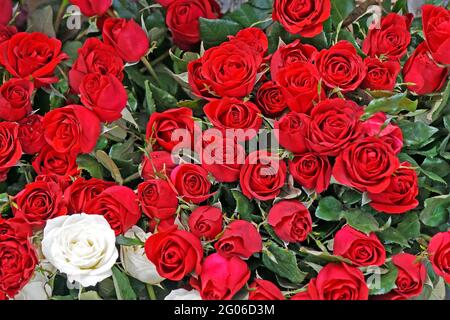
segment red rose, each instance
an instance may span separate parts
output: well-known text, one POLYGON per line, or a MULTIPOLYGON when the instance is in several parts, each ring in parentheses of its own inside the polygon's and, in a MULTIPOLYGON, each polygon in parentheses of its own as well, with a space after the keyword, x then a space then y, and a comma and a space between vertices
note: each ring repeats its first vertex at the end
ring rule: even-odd
POLYGON ((297 112, 309 114, 315 103, 325 97, 325 93, 323 90, 319 92, 320 88, 319 87, 320 76, 316 68, 312 63, 306 62, 297 62, 279 70, 275 79, 276 83, 280 85, 285 96, 286 101, 290 109, 297 112))
POLYGON ((215 207, 207 206, 202 206, 194 210, 189 217, 188 224, 189 224, 189 228, 192 234, 199 238, 203 238, 206 240, 213 240, 223 229, 223 214, 221 210, 215 207))
POLYGON ((8 122, 0 122, 0 182, 6 180, 6 174, 9 169, 17 164, 20 159, 22 155, 22 149, 18 137, 18 125, 14 123, 8 122))
POLYGON ((64 192, 64 196, 70 214, 75 214, 82 213, 86 212, 87 205, 104 191, 108 188, 116 185, 112 182, 109 182, 94 178, 87 180, 83 178, 77 178, 64 192))
POLYGON ((271 209, 268 216, 268 222, 273 228, 278 237, 285 242, 297 243, 305 241, 310 233, 312 232, 312 218, 307 208, 303 204, 296 200, 284 200, 274 205, 271 209))
POLYGON ((79 7, 82 14, 89 17, 96 16, 100 16, 104 15, 111 6, 112 4, 112 0, 70 0, 71 3, 79 7))
POLYGON ((419 205, 419 201, 416 199, 419 193, 418 178, 416 172, 408 162, 403 162, 400 167, 391 177, 389 186, 382 193, 369 193, 368 195, 371 200, 370 205, 373 208, 378 211, 393 214, 400 214, 405 213, 415 208, 419 205))
POLYGON ((254 27, 250 27, 241 30, 234 36, 229 36, 229 39, 236 42, 242 42, 243 45, 247 45, 251 47, 255 50, 257 54, 261 55, 261 58, 265 56, 268 50, 268 39, 265 33, 261 29, 254 27))
POLYGON ((423 31, 429 49, 434 60, 439 63, 445 65, 450 65, 450 10, 445 9, 444 7, 431 5, 424 5, 422 8, 423 31))
POLYGON ((285 114, 282 118, 274 123, 275 134, 281 146, 290 151, 296 154, 307 152, 309 149, 306 140, 305 134, 309 130, 310 118, 308 115, 301 113, 294 112, 290 112, 285 114))
POLYGON ((362 272, 358 268, 350 266, 344 263, 330 263, 323 268, 322 268, 317 277, 311 280, 308 286, 308 294, 311 300, 368 300, 369 291, 362 272))
POLYGON ((189 83, 195 95, 206 98, 221 97, 232 97, 241 98, 249 95, 252 91, 256 83, 259 69, 262 62, 261 56, 251 47, 242 43, 242 41, 231 41, 220 44, 222 45, 208 49, 200 59, 190 62, 188 66, 188 71, 189 83))
POLYGON ((424 95, 440 91, 446 83, 449 69, 438 65, 430 58, 426 42, 422 42, 416 49, 405 64, 403 70, 404 82, 413 84, 408 87, 411 91, 418 95, 424 95))
POLYGON ((33 83, 27 80, 15 79, 11 79, 3 84, 0 88, 0 119, 8 121, 18 121, 24 118, 28 114, 32 111, 32 96, 34 89, 33 83))
POLYGON ((235 220, 227 226, 223 234, 214 246, 218 253, 227 258, 234 256, 240 257, 244 259, 248 259, 255 253, 262 252, 262 238, 255 226, 249 222, 244 220, 235 220))
POLYGON ((203 133, 203 144, 201 166, 214 176, 215 180, 219 182, 226 182, 230 183, 239 180, 240 171, 245 160, 246 152, 245 154, 245 149, 242 145, 238 144, 235 139, 225 138, 218 132, 214 129, 209 129, 203 133))
POLYGON ((364 136, 374 137, 378 137, 387 144, 391 146, 392 149, 395 154, 399 154, 403 147, 403 134, 401 129, 397 126, 391 123, 387 124, 387 117, 385 113, 379 112, 374 115, 366 121, 362 123, 362 131, 364 136))
POLYGON ((21 32, 16 34, 7 41, 0 44, 0 62, 11 75, 16 78, 22 78, 34 81, 37 87, 54 83, 58 81, 58 78, 54 76, 54 71, 60 62, 68 58, 66 54, 61 51, 61 41, 55 38, 50 38, 46 35, 38 32, 30 33, 21 32))
POLYGON ((263 84, 258 90, 256 94, 256 103, 261 111, 266 117, 275 118, 281 115, 286 110, 287 106, 286 100, 283 94, 281 87, 272 81, 268 81, 263 84))
POLYGON ((0 25, 8 25, 8 24, 12 18, 13 8, 13 4, 12 0, 2 0, 0 3, 0 25))
POLYGON ((242 130, 242 138, 239 134, 237 137, 238 141, 249 140, 255 137, 262 125, 263 121, 258 108, 256 105, 250 102, 246 102, 233 98, 228 98, 226 97, 219 100, 214 100, 204 106, 204 112, 207 117, 214 127, 222 131, 225 136, 227 129, 242 130))
POLYGON ((316 64, 323 81, 326 86, 332 89, 339 89, 343 92, 349 92, 357 89, 364 79, 367 71, 362 58, 358 55, 356 50, 350 42, 345 40, 337 43, 329 49, 324 49, 317 54, 316 60, 316 64))
POLYGON ((81 94, 80 97, 83 104, 95 113, 102 122, 108 122, 110 123, 120 119, 122 117, 121 113, 127 104, 128 98, 127 92, 121 82, 114 76, 110 74, 106 75, 103 75, 99 73, 92 73, 85 76, 82 81, 79 89, 81 94))
POLYGON ((391 60, 383 61, 377 58, 371 58, 369 57, 364 60, 367 69, 367 73, 365 78, 362 84, 362 87, 372 90, 382 90, 393 91, 395 87, 397 77, 401 70, 401 66, 399 62, 391 60))
POLYGON ((331 9, 331 5, 330 0, 274 0, 272 19, 281 23, 288 32, 310 38, 315 36, 321 33, 323 29, 323 23, 330 17, 331 9))
POLYGON ((294 157, 293 161, 289 161, 289 170, 295 181, 305 188, 313 190, 318 194, 319 194, 327 190, 331 182, 332 168, 328 157, 318 155, 314 153, 306 153, 294 157))
POLYGON ((287 172, 286 163, 277 156, 265 151, 255 151, 248 156, 242 169, 240 175, 240 183, 243 194, 250 199, 257 199, 263 201, 275 199, 280 193, 285 184, 287 172))
POLYGON ((275 51, 272 57, 271 62, 270 68, 272 79, 276 79, 279 71, 282 69, 298 62, 313 62, 314 58, 318 51, 313 45, 304 44, 298 39, 289 44, 282 46, 275 51))
POLYGON ((172 229, 175 224, 175 215, 171 218, 162 220, 153 219, 148 221, 148 228, 149 232, 153 233, 160 232, 167 232, 165 231, 172 229))
POLYGON ((113 47, 102 42, 96 38, 88 38, 81 48, 78 51, 78 56, 69 72, 69 82, 72 89, 75 93, 79 93, 79 87, 84 76, 90 73, 99 73, 103 75, 111 75, 115 77, 120 81, 122 81, 124 76, 123 74, 124 64, 123 60, 119 57, 113 47))
MULTIPOLYGON (((177 130, 184 130, 184 134, 189 135, 188 141, 182 141, 184 147, 191 147, 192 140, 194 136, 195 125, 193 117, 192 109, 183 107, 183 108, 170 109, 161 113, 157 112, 153 113, 150 117, 147 127, 146 139, 154 146, 159 146, 167 151, 172 151, 177 146, 181 147, 180 142, 175 139, 177 130)), ((180 137, 184 139, 184 136, 180 137)))
POLYGON ((249 296, 249 300, 285 300, 285 298, 280 290, 276 285, 269 281, 260 279, 256 279, 249 287, 250 289, 249 296))
POLYGON ((62 153, 90 153, 96 145, 101 132, 100 122, 95 113, 80 105, 71 105, 61 108, 55 109, 46 114, 43 119, 44 133, 45 138, 48 144, 53 147, 55 151, 62 153))
POLYGON ((140 172, 143 179, 146 180, 154 179, 158 176, 166 177, 170 177, 171 172, 176 166, 172 159, 172 155, 168 152, 164 151, 154 151, 150 152, 149 156, 144 156, 141 166, 140 172))
POLYGON ((74 177, 80 174, 76 160, 76 155, 67 153, 60 153, 56 151, 50 146, 46 145, 42 149, 32 163, 34 169, 38 175, 56 175, 62 177, 74 177))
POLYGON ((132 190, 123 186, 112 186, 103 191, 101 194, 94 198, 90 202, 85 205, 86 213, 90 214, 103 215, 117 235, 123 234, 138 222, 141 216, 141 212, 138 203, 137 195, 132 190))
POLYGON ((417 262, 417 257, 411 254, 403 253, 392 256, 392 263, 397 267, 398 271, 396 282, 397 288, 392 290, 390 293, 382 296, 382 299, 395 300, 406 300, 410 298, 418 296, 422 293, 424 284, 426 279, 427 271, 425 265, 421 262, 417 262))
MULTIPOLYGON (((39 182, 56 183, 60 188, 63 192, 72 184, 72 177, 66 176, 59 176, 55 174, 46 174, 44 175, 39 175, 35 178, 35 182, 39 182)), ((64 199, 66 201, 67 199, 68 198, 64 199)))
POLYGON ((137 62, 146 55, 149 48, 149 41, 146 32, 132 19, 128 20, 119 18, 109 18, 105 20, 102 33, 104 42, 112 46, 123 60, 129 63, 137 62))
POLYGON ((183 164, 176 167, 172 172, 170 178, 180 197, 182 197, 184 201, 199 204, 209 199, 212 195, 210 192, 212 185, 208 178, 208 173, 205 169, 198 165, 190 164, 183 164))
POLYGON ((200 240, 191 233, 181 230, 177 230, 176 225, 169 229, 169 230, 155 234, 149 237, 145 244, 145 250, 147 258, 155 265, 158 273, 163 277, 173 281, 180 281, 187 275, 193 271, 199 273, 201 269, 201 261, 203 257, 203 249, 200 240))
POLYGON ((413 15, 409 14, 405 16, 402 16, 396 13, 390 13, 382 18, 380 26, 372 26, 369 31, 368 35, 364 41, 362 49, 364 53, 371 57, 386 57, 392 60, 399 60, 404 56, 411 41, 411 35, 409 30, 411 26, 413 15))
POLYGON ((391 182, 391 178, 394 173, 399 167, 399 161, 397 157, 393 152, 391 147, 378 138, 369 137, 357 141, 351 144, 337 157, 333 170, 333 176, 338 182, 349 187, 352 187, 362 192, 377 193, 381 193, 387 189, 391 182))
POLYGON ((216 253, 207 257, 203 262, 201 272, 198 280, 191 277, 191 285, 199 291, 203 300, 231 300, 244 286, 250 278, 250 272, 246 263, 237 257, 232 257, 228 259, 216 253))
POLYGON ((170 31, 171 31, 174 43, 183 50, 189 50, 193 46, 200 42, 200 31, 199 18, 216 19, 220 16, 220 8, 215 0, 177 0, 172 2, 168 5, 166 17, 166 23, 170 31))
POLYGON ((384 247, 374 232, 367 235, 358 231, 348 225, 339 230, 336 234, 334 239, 333 254, 337 256, 341 256, 348 259, 356 266, 380 266, 384 264, 386 259, 386 252, 384 247))
POLYGON ((450 284, 450 231, 437 233, 431 240, 428 247, 429 258, 434 270, 439 276, 443 277, 446 282, 450 284))
POLYGON ((35 229, 42 229, 45 225, 47 220, 62 216, 67 214, 67 209, 65 204, 63 201, 63 195, 61 189, 58 184, 51 182, 32 182, 34 183, 27 184, 23 190, 13 198, 17 206, 13 207, 14 216, 24 221, 35 229))
POLYGON ((361 126, 360 117, 365 111, 353 101, 342 99, 329 99, 321 102, 314 108, 311 114, 311 119, 309 129, 306 133, 307 137, 306 140, 310 149, 321 155, 333 156, 337 155, 350 143, 361 136, 361 126))
POLYGON ((38 153, 45 146, 44 130, 42 122, 43 121, 43 117, 37 114, 33 114, 23 119, 19 123, 19 130, 18 137, 24 153, 32 155, 38 153))
POLYGON ((18 32, 16 27, 14 26, 7 26, 0 24, 0 44, 7 41, 8 40, 15 34, 18 32))
POLYGON ((19 291, 30 281, 34 274, 38 261, 35 250, 27 238, 14 233, 0 234, 0 263, 1 267, 0 278, 0 293, 9 297, 10 298, 14 298, 19 291))
POLYGON ((178 200, 177 195, 168 182, 161 179, 155 179, 153 180, 148 180, 142 183, 138 187, 138 196, 141 207, 145 215, 152 219, 156 218, 162 220, 173 218, 176 213, 178 205, 178 200))

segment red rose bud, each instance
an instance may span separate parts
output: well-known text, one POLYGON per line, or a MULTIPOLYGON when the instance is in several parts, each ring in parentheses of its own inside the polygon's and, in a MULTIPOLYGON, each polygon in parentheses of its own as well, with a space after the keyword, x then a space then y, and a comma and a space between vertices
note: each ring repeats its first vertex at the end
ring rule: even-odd
POLYGON ((429 258, 434 270, 439 276, 443 277, 446 282, 450 285, 450 263, 449 265, 450 257, 450 231, 437 233, 431 240, 428 247, 429 258))
POLYGON ((215 207, 207 206, 202 206, 194 210, 189 217, 188 223, 191 233, 199 238, 203 238, 206 240, 213 240, 223 229, 223 214, 221 210, 215 207))
POLYGON ((199 204, 209 199, 212 195, 210 192, 212 185, 208 178, 208 173, 205 169, 198 165, 190 164, 183 164, 176 167, 172 172, 170 178, 177 191, 179 196, 183 198, 184 201, 199 204))
POLYGON ((249 300, 267 300, 271 301, 276 300, 284 300, 285 298, 280 290, 276 285, 269 281, 260 279, 256 279, 249 287, 250 289, 249 296, 249 300))
POLYGON ((386 252, 384 247, 374 232, 367 235, 358 231, 348 225, 339 230, 336 234, 334 239, 333 254, 337 256, 341 256, 350 260, 354 265, 362 267, 367 266, 380 266, 384 264, 386 259, 386 252))
POLYGON ((330 17, 331 9, 331 5, 330 0, 275 0, 273 6, 272 19, 281 23, 282 26, 289 32, 293 34, 298 34, 303 37, 311 38, 321 33, 323 29, 323 23, 330 17))
POLYGON ((56 175, 62 177, 74 177, 80 174, 76 160, 76 155, 65 152, 64 153, 60 153, 54 150, 51 146, 45 145, 34 160, 33 159, 32 165, 34 169, 38 175, 56 175))
POLYGON ((400 73, 401 67, 400 63, 397 61, 386 60, 388 61, 382 61, 377 58, 371 58, 369 57, 364 60, 367 69, 367 73, 365 78, 362 84, 362 87, 372 90, 382 90, 393 91, 395 87, 398 74, 400 73))
POLYGON ((149 218, 163 220, 173 218, 176 213, 178 205, 178 200, 177 195, 170 185, 166 180, 155 179, 153 180, 148 180, 142 183, 138 187, 138 197, 142 210, 149 218))
POLYGON ((19 131, 18 136, 24 153, 32 155, 40 152, 46 143, 44 136, 44 130, 42 122, 43 118, 41 115, 33 114, 23 119, 19 123, 19 131))
POLYGON ((391 146, 392 149, 395 154, 399 154, 403 147, 403 135, 402 130, 398 126, 391 123, 386 124, 387 122, 387 116, 383 112, 379 112, 374 115, 366 121, 362 123, 362 130, 363 136, 374 137, 378 137, 387 144, 391 146))
POLYGON ((34 89, 33 83, 27 80, 15 79, 11 79, 3 84, 0 88, 0 119, 8 121, 18 121, 24 118, 28 114, 32 111, 32 97, 34 89))
POLYGON ((101 16, 106 13, 109 8, 110 8, 112 4, 112 0, 70 0, 70 2, 74 5, 78 6, 80 9, 82 14, 89 17, 96 16, 101 16))
POLYGON ((109 182, 94 178, 87 180, 83 178, 77 178, 64 192, 64 198, 67 203, 67 206, 70 214, 82 213, 86 212, 87 205, 104 191, 108 188, 116 185, 112 182, 109 182))
POLYGON ((145 244, 145 250, 147 258, 154 264, 159 275, 173 281, 181 281, 185 276, 194 271, 198 274, 201 269, 201 261, 203 257, 203 249, 200 240, 187 231, 177 230, 177 225, 163 232, 160 232, 149 237, 145 244))
POLYGON ((296 200, 286 200, 276 203, 270 210, 268 217, 268 222, 272 227, 279 238, 285 242, 296 243, 302 242, 306 240, 308 236, 312 231, 312 221, 311 216, 307 208, 301 203, 296 200))
POLYGON ((328 157, 318 155, 314 153, 306 153, 294 157, 293 161, 289 161, 289 170, 295 181, 303 187, 314 191, 319 194, 327 190, 331 182, 332 168, 328 157))
POLYGON ((254 253, 261 252, 262 248, 262 239, 258 231, 254 225, 247 221, 243 220, 237 220, 230 223, 226 228, 224 233, 216 243, 214 247, 221 255, 227 258, 235 256, 245 259, 250 258, 254 253))
POLYGON ((105 20, 102 33, 104 42, 112 46, 123 60, 129 63, 133 63, 138 61, 147 54, 149 47, 149 42, 148 37, 144 30, 132 19, 128 20, 119 18, 109 18, 105 20))
POLYGON ((450 65, 450 11, 441 6, 427 5, 422 6, 422 14, 423 30, 427 45, 434 60, 438 63, 444 65, 450 65))
POLYGON ((269 81, 263 84, 258 90, 256 96, 256 103, 263 115, 270 118, 274 118, 278 117, 283 114, 287 107, 287 103, 281 89, 282 88, 273 82, 269 81))
POLYGON ((416 49, 404 65, 403 72, 404 82, 413 84, 408 87, 411 91, 418 95, 425 95, 440 91, 446 83, 448 74, 448 68, 439 66, 430 58, 428 49, 426 43, 422 42, 416 49))
POLYGON ((22 155, 22 148, 18 136, 19 127, 17 124, 9 122, 0 122, 0 182, 6 180, 6 175, 10 168, 16 165, 19 161, 22 155))
POLYGON ((301 113, 294 112, 290 112, 285 114, 282 118, 274 123, 275 134, 281 146, 290 151, 296 154, 303 153, 309 151, 308 145, 305 139, 306 139, 305 135, 309 129, 310 119, 308 115, 301 113))
POLYGON ((191 285, 199 291, 203 300, 231 300, 244 286, 250 278, 250 271, 246 263, 237 257, 232 257, 228 259, 216 253, 210 255, 204 260, 198 280, 194 278, 191 279, 191 285))
POLYGON ((0 1, 0 25, 8 25, 12 18, 13 10, 13 4, 12 0, 4 0, 0 1))
POLYGON ((149 154, 149 156, 144 156, 142 162, 140 171, 141 175, 144 180, 150 180, 155 178, 159 175, 163 175, 169 178, 172 171, 176 166, 176 165, 173 161, 171 153, 164 151, 154 151, 149 154))

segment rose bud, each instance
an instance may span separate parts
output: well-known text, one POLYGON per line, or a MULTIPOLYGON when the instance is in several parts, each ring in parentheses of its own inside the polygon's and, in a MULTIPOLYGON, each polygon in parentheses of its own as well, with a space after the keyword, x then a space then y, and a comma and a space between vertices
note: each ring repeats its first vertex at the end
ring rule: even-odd
POLYGON ((163 220, 173 218, 176 213, 178 205, 178 200, 177 195, 168 182, 160 179, 155 179, 153 180, 148 180, 142 183, 138 187, 138 197, 142 210, 146 216, 152 219, 158 218, 156 219, 163 220))
POLYGON ((407 83, 413 83, 408 88, 417 95, 425 95, 440 91, 446 83, 448 74, 448 68, 439 66, 430 58, 428 49, 426 43, 422 42, 416 49, 404 65, 403 71, 404 81, 407 83))
POLYGON ((362 49, 365 54, 371 57, 386 57, 392 60, 399 60, 404 56, 411 41, 411 35, 409 30, 412 22, 413 16, 410 14, 402 16, 396 13, 390 13, 381 19, 381 26, 372 25, 366 38, 364 41, 362 49))
POLYGON ((393 91, 395 87, 397 77, 401 70, 401 66, 399 62, 390 60, 382 61, 377 58, 371 58, 369 57, 364 60, 367 69, 367 73, 365 78, 362 84, 362 87, 372 90, 382 90, 393 91))
POLYGON ((337 256, 341 256, 350 260, 355 266, 380 266, 384 264, 386 259, 386 252, 384 247, 374 232, 367 235, 358 231, 348 225, 339 230, 336 234, 334 239, 333 254, 337 256))
POLYGON ((109 223, 117 236, 124 233, 137 223, 141 216, 137 197, 133 191, 133 190, 123 186, 112 186, 105 190, 99 195, 86 204, 86 213, 98 215, 103 215, 109 223))
POLYGON ((199 204, 209 199, 212 195, 210 192, 212 185, 208 178, 208 173, 205 169, 198 165, 190 164, 183 164, 176 167, 172 172, 170 178, 180 197, 182 197, 184 201, 199 204))
POLYGON ((271 208, 267 219, 269 224, 274 230, 277 236, 282 240, 286 242, 297 243, 305 241, 310 233, 312 232, 312 220, 311 215, 307 208, 303 204, 296 200, 284 200, 276 204, 271 208))
POLYGON ((79 88, 83 79, 87 74, 94 73, 99 73, 103 75, 111 75, 117 78, 121 82, 122 82, 124 75, 123 76, 124 62, 117 54, 113 47, 104 43, 96 38, 88 38, 80 49, 78 49, 78 56, 69 72, 69 81, 71 88, 75 93, 80 93, 79 88))
POLYGON ((129 63, 133 63, 138 61, 147 54, 149 47, 149 41, 146 32, 132 19, 128 20, 119 18, 109 18, 105 20, 102 33, 104 42, 114 47, 119 56, 125 61, 129 63))
POLYGON ((424 35, 429 49, 434 60, 441 65, 450 65, 450 54, 449 50, 450 40, 450 30, 449 26, 450 20, 450 10, 449 10, 441 6, 427 5, 422 6, 422 19, 424 35))
POLYGON ((13 4, 12 0, 4 0, 0 1, 0 25, 8 25, 12 18, 13 10, 13 4))
POLYGON ((392 149, 395 154, 399 154, 403 147, 403 135, 402 130, 398 126, 391 123, 386 124, 387 122, 387 116, 383 112, 379 112, 374 115, 366 121, 362 123, 362 130, 363 136, 374 137, 378 137, 387 144, 391 146, 392 149))
POLYGON ((37 32, 29 33, 21 32, 16 34, 0 46, 0 63, 14 78, 29 79, 33 79, 36 88, 58 82, 58 78, 54 75, 54 71, 59 63, 68 58, 66 54, 61 51, 62 44, 61 41, 55 38, 50 38, 45 34, 37 32))
POLYGON ((446 282, 450 285, 450 267, 449 263, 450 259, 450 231, 437 233, 431 240, 428 247, 429 258, 434 270, 439 276, 443 277, 446 282))
POLYGON ((263 84, 258 90, 256 96, 256 103, 259 108, 265 117, 274 118, 281 116, 287 108, 287 104, 284 96, 282 92, 281 87, 272 81, 268 81, 263 84))
POLYGON ((99 119, 93 112, 82 106, 78 105, 70 105, 62 108, 55 109, 46 114, 43 119, 44 135, 47 142, 56 151, 62 153, 71 153, 75 154, 84 153, 90 153, 96 145, 101 132, 101 127, 99 119))
POLYGON ((201 272, 198 279, 192 278, 190 282, 193 287, 199 291, 203 300, 231 300, 244 286, 250 278, 250 272, 246 263, 237 257, 232 257, 228 259, 216 253, 208 256, 204 261, 202 265, 201 272))
POLYGON ((274 122, 275 134, 281 146, 295 154, 303 153, 308 151, 309 149, 305 139, 305 135, 309 129, 310 120, 309 116, 303 113, 289 112, 280 119, 274 122))
POLYGON ((76 160, 76 155, 67 153, 60 153, 56 151, 50 146, 46 145, 42 149, 32 163, 34 169, 38 175, 57 175, 61 177, 74 177, 80 174, 76 160))
POLYGON ((202 206, 194 210, 189 217, 188 223, 191 233, 199 238, 203 238, 206 240, 213 240, 223 229, 223 214, 221 210, 215 207, 207 206, 202 206))
POLYGON ((116 185, 112 182, 109 182, 94 178, 87 180, 83 178, 77 178, 64 192, 64 198, 67 203, 67 206, 70 214, 81 213, 86 212, 87 206, 90 202, 98 196, 104 191, 108 188, 116 185))
POLYGON ((79 88, 81 101, 83 105, 90 109, 97 115, 101 122, 106 122, 110 123, 120 119, 122 117, 121 113, 127 104, 128 98, 127 92, 121 82, 114 76, 110 74, 106 75, 103 75, 99 73, 91 73, 84 77, 79 88))
POLYGON ((377 211, 393 214, 400 214, 405 213, 415 208, 419 205, 419 201, 416 199, 419 194, 418 178, 417 174, 411 164, 405 162, 400 164, 400 166, 391 177, 389 186, 381 193, 369 193, 368 196, 371 201, 369 205, 377 211))
POLYGON ((3 84, 0 88, 0 119, 8 121, 18 121, 22 119, 29 114, 32 110, 32 96, 34 89, 33 83, 27 80, 17 79, 11 79, 3 84))
POLYGON ((46 143, 44 136, 44 130, 42 122, 43 118, 41 115, 33 114, 23 119, 19 123, 19 131, 18 136, 24 153, 32 155, 40 152, 46 143))
POLYGON ((333 170, 333 176, 338 182, 346 186, 352 187, 362 192, 377 193, 381 193, 387 189, 391 182, 391 178, 394 173, 399 167, 399 160, 393 152, 391 147, 378 138, 368 137, 357 141, 351 144, 337 157, 333 170))
POLYGON ((293 160, 289 162, 289 170, 296 182, 304 188, 314 190, 318 195, 326 190, 327 190, 331 182, 332 168, 330 163, 328 157, 318 155, 314 153, 306 153, 301 155, 295 156, 293 160))
POLYGON ((71 3, 79 7, 82 14, 88 17, 97 16, 101 16, 106 13, 108 9, 112 6, 112 0, 70 0, 71 3))
POLYGON ((168 152, 164 151, 154 151, 149 153, 149 156, 144 156, 140 169, 141 175, 144 180, 149 180, 153 179, 157 177, 157 175, 162 175, 166 177, 170 177, 171 172, 176 166, 172 159, 172 155, 168 152))
POLYGON ((289 32, 293 34, 298 34, 303 37, 311 38, 321 33, 323 29, 323 23, 330 17, 331 9, 331 5, 330 0, 275 0, 273 6, 272 19, 281 23, 282 26, 289 32))
POLYGON ((269 281, 260 279, 256 279, 249 287, 250 289, 249 296, 249 300, 285 300, 285 298, 280 290, 276 285, 269 281))
POLYGON ((19 127, 17 124, 9 122, 0 122, 0 182, 6 180, 6 175, 10 168, 16 165, 19 161, 22 155, 22 150, 18 136, 19 127))
POLYGON ((203 257, 203 249, 200 240, 190 233, 182 230, 177 230, 177 226, 173 226, 169 230, 155 234, 149 237, 145 244, 145 251, 148 258, 156 267, 158 274, 163 277, 173 281, 181 281, 185 276, 194 271, 198 274, 201 269, 201 261, 203 257))
POLYGON ((262 248, 262 238, 255 226, 249 222, 244 220, 235 220, 227 226, 224 233, 216 243, 214 247, 221 255, 227 258, 234 256, 237 256, 246 259, 250 258, 255 253, 261 252, 262 248))

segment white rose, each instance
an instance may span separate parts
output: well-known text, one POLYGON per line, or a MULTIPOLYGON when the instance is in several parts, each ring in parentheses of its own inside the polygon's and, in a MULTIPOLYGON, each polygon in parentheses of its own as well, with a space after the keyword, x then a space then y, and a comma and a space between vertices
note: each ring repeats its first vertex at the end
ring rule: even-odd
POLYGON ((194 289, 190 291, 189 291, 185 289, 177 289, 170 292, 171 293, 167 296, 166 296, 164 300, 202 300, 200 293, 196 290, 194 289))
POLYGON ((61 272, 66 274, 70 282, 77 282, 84 287, 94 286, 99 282, 112 275, 112 269, 118 257, 118 252, 115 245, 116 238, 114 232, 107 221, 103 216, 99 215, 76 214, 76 215, 58 217, 48 221, 44 231, 44 235, 42 243, 42 251, 47 260, 61 272))
POLYGON ((48 279, 45 275, 38 271, 36 271, 33 277, 30 281, 14 298, 14 300, 48 300, 52 295, 52 288, 48 283, 48 279))
MULTIPOLYGON (((126 246, 122 245, 120 248, 120 254, 122 265, 127 274, 145 283, 155 285, 153 284, 158 284, 165 279, 159 275, 154 264, 146 257, 144 246, 126 246)), ((144 243, 152 234, 150 233, 146 234, 142 229, 137 226, 133 226, 125 235, 126 238, 137 239, 144 243)))

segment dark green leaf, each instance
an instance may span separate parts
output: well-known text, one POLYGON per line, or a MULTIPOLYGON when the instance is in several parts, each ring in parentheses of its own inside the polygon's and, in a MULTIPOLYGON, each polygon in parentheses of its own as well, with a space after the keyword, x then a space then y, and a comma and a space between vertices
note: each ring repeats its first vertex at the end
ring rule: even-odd
POLYGON ((397 226, 397 230, 407 239, 413 239, 417 238, 420 234, 420 222, 417 213, 413 212, 411 212, 404 215, 402 220, 397 226))
POLYGON ((263 251, 262 260, 265 266, 270 270, 276 274, 282 277, 287 279, 295 284, 299 284, 306 278, 306 273, 302 272, 298 267, 296 258, 294 253, 286 249, 281 248, 275 244, 271 244, 267 249, 263 251))
POLYGON ((116 238, 116 242, 118 245, 129 246, 141 246, 145 244, 137 238, 130 238, 120 235, 116 238))
POLYGON ((150 86, 150 82, 151 81, 147 80, 145 82, 145 100, 144 104, 146 112, 149 116, 156 112, 156 107, 155 102, 153 98, 153 94, 150 86))
POLYGON ((102 167, 96 159, 89 155, 85 154, 77 157, 77 163, 79 168, 88 171, 90 175, 94 178, 103 179, 103 172, 102 167))
POLYGON ((199 18, 200 26, 200 30, 201 38, 204 42, 206 47, 216 46, 226 41, 229 35, 234 35, 241 29, 241 25, 236 22, 230 20, 218 19, 211 19, 199 18))
POLYGON ((231 190, 231 192, 233 196, 236 201, 236 213, 238 213, 240 218, 241 219, 249 221, 253 221, 251 216, 254 212, 255 208, 253 203, 246 197, 240 192, 236 190, 231 190))
POLYGON ((354 0, 331 0, 331 16, 333 20, 333 23, 336 27, 340 22, 344 21, 347 17, 353 10, 355 6, 354 0))
POLYGON ((177 103, 177 99, 169 93, 153 85, 152 83, 148 82, 153 98, 156 103, 156 109, 160 112, 176 107, 177 103))
POLYGON ((327 221, 337 221, 341 219, 342 215, 342 211, 343 207, 341 203, 335 198, 330 196, 331 197, 326 197, 320 200, 319 205, 317 209, 315 214, 317 218, 327 221))
POLYGON ((391 227, 379 233, 378 234, 380 239, 386 244, 392 244, 392 243, 401 245, 401 246, 410 248, 410 246, 408 242, 408 238, 407 238, 400 232, 396 229, 392 227, 391 227))
POLYGON ((384 112, 393 115, 395 115, 403 111, 413 112, 417 109, 418 101, 413 101, 408 98, 406 93, 401 93, 389 97, 385 97, 373 100, 369 104, 365 109, 365 112, 362 119, 367 119, 376 113, 380 112, 384 112))
POLYGON ((374 274, 368 278, 374 278, 373 282, 369 283, 370 295, 380 295, 388 293, 396 287, 396 282, 398 273, 398 269, 391 263, 388 264, 388 269, 387 273, 381 274, 374 274))
POLYGON ((420 215, 420 220, 426 225, 432 227, 437 227, 447 222, 449 218, 450 210, 450 195, 443 195, 445 196, 440 196, 432 198, 426 199, 424 206, 425 207, 422 211, 420 215))
POLYGON ((368 233, 376 231, 380 229, 378 222, 372 214, 358 210, 353 210, 351 211, 343 211, 343 215, 349 225, 356 229, 360 231, 368 234, 368 233))
POLYGON ((137 297, 131 286, 130 282, 127 276, 119 270, 117 266, 112 267, 114 285, 116 292, 116 293, 118 300, 135 300, 138 298, 137 297))
POLYGON ((414 149, 419 149, 424 146, 435 140, 431 138, 437 133, 439 129, 428 125, 421 121, 412 122, 408 121, 399 121, 399 125, 401 128, 403 133, 405 146, 414 149))

